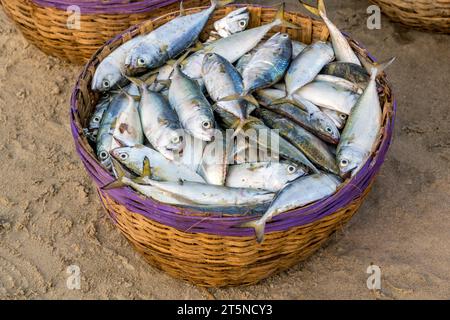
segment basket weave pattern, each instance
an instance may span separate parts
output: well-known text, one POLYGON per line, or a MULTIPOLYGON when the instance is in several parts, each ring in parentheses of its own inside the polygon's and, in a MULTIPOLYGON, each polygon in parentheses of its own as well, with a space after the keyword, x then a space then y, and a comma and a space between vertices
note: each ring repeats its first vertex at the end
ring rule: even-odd
POLYGON ((380 6, 385 14, 389 16, 393 20, 415 28, 431 31, 446 33, 450 33, 450 0, 370 0, 374 3, 380 6))
MULTIPOLYGON (((178 10, 180 1, 172 0, 144 0, 133 2, 118 0, 100 1, 96 0, 84 1, 54 0, 50 1, 36 0, 0 0, 3 5, 8 16, 15 22, 26 39, 44 52, 76 64, 86 63, 90 58, 104 43, 132 26, 142 22, 162 15, 167 12, 178 10), (72 5, 77 5, 81 8, 80 23, 80 29, 69 29, 67 23, 71 13, 67 13, 67 8, 72 5)), ((209 4, 210 0, 185 0, 184 4, 186 8, 202 6, 209 4)))
MULTIPOLYGON (((128 188, 104 191, 99 188, 113 181, 113 177, 102 168, 82 131, 92 113, 98 98, 89 88, 96 67, 109 53, 128 40, 140 34, 148 32, 175 17, 179 13, 172 13, 132 28, 108 42, 88 63, 80 76, 72 96, 71 105, 71 124, 76 148, 85 167, 98 188, 99 195, 104 206, 121 231, 138 251, 142 253, 149 263, 176 277, 189 281, 199 286, 214 287, 231 286, 255 283, 275 273, 288 268, 305 259, 318 249, 335 231, 341 228, 355 213, 365 198, 384 160, 391 141, 396 108, 390 87, 384 75, 379 81, 382 89, 383 126, 378 147, 372 158, 358 174, 344 185, 336 194, 304 208, 294 210, 278 216, 267 225, 265 242, 261 245, 257 244, 253 230, 235 227, 255 217, 198 212, 159 203, 142 197, 128 188)), ((307 43, 318 40, 327 40, 330 34, 322 23, 296 13, 288 12, 285 18, 302 28, 298 30, 286 30, 292 38, 307 43)), ((270 8, 250 7, 251 27, 271 22, 275 16, 276 10, 270 8)), ((218 9, 202 37, 206 38, 213 22, 237 7, 218 9)), ((352 40, 351 45, 362 54, 369 55, 358 43, 352 40)), ((192 8, 191 12, 201 10, 192 8)))

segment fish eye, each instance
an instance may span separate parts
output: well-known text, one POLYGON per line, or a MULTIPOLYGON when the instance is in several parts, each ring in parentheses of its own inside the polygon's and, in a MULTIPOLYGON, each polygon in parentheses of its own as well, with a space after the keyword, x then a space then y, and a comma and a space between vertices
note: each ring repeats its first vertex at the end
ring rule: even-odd
POLYGON ((121 153, 119 156, 120 159, 123 160, 127 160, 129 157, 130 156, 126 153, 121 153))
POLYGON ((292 174, 296 172, 297 171, 297 167, 293 166, 294 165, 289 165, 288 168, 288 173, 292 174))
POLYGON ((101 161, 107 160, 109 157, 109 156, 108 152, 104 151, 102 151, 101 153, 100 151, 99 157, 101 161))
POLYGON ((342 168, 343 166, 344 168, 348 166, 349 165, 349 161, 347 159, 343 159, 343 161, 342 159, 340 163, 342 168))
POLYGON ((241 20, 239 23, 239 24, 241 27, 245 27, 247 23, 245 20, 241 20))
POLYGON ((182 142, 183 141, 183 137, 181 136, 176 136, 178 137, 174 137, 171 142, 174 144, 177 144, 182 142))
POLYGON ((104 88, 109 88, 110 86, 110 82, 108 80, 104 80, 102 84, 104 88))
POLYGON ((144 66, 146 64, 146 60, 143 58, 141 57, 137 59, 137 64, 140 66, 144 66))
POLYGON ((202 123, 202 127, 205 129, 210 129, 212 128, 212 124, 211 121, 203 121, 202 123))
POLYGON ((347 119, 347 115, 345 114, 340 114, 340 118, 343 120, 346 120, 347 119))
POLYGON ((100 122, 100 117, 96 117, 92 120, 96 123, 100 122))
POLYGON ((326 131, 331 134, 332 132, 333 134, 333 131, 331 127, 326 127, 326 131))
POLYGON ((283 34, 282 36, 283 38, 287 38, 290 36, 287 34, 283 34))
POLYGON ((214 54, 212 53, 210 53, 206 55, 208 56, 206 57, 210 58, 214 57, 214 54))

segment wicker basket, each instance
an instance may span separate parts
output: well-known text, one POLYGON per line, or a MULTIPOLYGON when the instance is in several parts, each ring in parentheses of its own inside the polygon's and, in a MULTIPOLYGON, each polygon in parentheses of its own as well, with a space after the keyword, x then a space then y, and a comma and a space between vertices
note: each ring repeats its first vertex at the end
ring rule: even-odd
MULTIPOLYGON (((187 280, 199 286, 218 287, 252 284, 290 267, 305 259, 313 253, 337 230, 341 229, 359 208, 383 162, 391 141, 395 112, 395 105, 390 88, 384 76, 379 80, 383 91, 381 96, 384 113, 382 134, 375 154, 355 178, 349 181, 333 196, 309 206, 280 215, 267 225, 266 238, 262 245, 257 244, 253 230, 235 227, 241 223, 251 220, 249 216, 227 216, 215 213, 205 214, 159 203, 143 198, 128 188, 104 191, 99 188, 114 180, 112 176, 102 168, 82 131, 92 113, 98 97, 89 88, 94 72, 99 63, 113 50, 123 43, 141 33, 150 31, 175 17, 178 13, 172 13, 135 27, 107 43, 86 66, 80 76, 73 93, 71 103, 71 125, 76 147, 83 163, 97 186, 102 203, 120 230, 139 252, 143 254, 150 264, 163 270, 175 277, 187 280)), ((286 16, 291 22, 300 26, 301 30, 287 30, 293 38, 308 43, 314 40, 326 40, 330 35, 322 23, 296 13, 287 12, 286 16)), ((275 10, 270 8, 250 7, 252 27, 271 22, 275 15, 275 10)), ((221 18, 236 7, 230 7, 217 11, 212 21, 221 18)), ((353 48, 368 56, 368 53, 352 40, 353 48)), ((207 33, 211 28, 211 22, 202 38, 207 37, 207 33)))
POLYGON ((406 25, 420 29, 444 33, 450 33, 450 0, 370 0, 374 3, 380 6, 383 12, 390 17, 393 21, 400 22, 406 25))
MULTIPOLYGON (((160 16, 166 12, 179 9, 179 1, 173 0, 141 0, 137 1, 123 0, 92 0, 88 1, 58 0, 0 0, 6 12, 16 23, 26 39, 46 53, 77 64, 86 63, 95 52, 99 48, 108 40, 132 26, 152 18, 160 16), (77 5, 80 9, 80 29, 69 29, 67 23, 72 14, 67 12, 67 7, 77 5)), ((210 0, 184 0, 185 7, 196 7, 209 4, 210 0)))

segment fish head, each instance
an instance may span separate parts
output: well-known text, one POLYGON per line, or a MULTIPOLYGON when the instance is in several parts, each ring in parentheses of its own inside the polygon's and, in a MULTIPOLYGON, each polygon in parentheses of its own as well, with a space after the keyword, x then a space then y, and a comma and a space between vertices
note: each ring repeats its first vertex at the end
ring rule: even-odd
POLYGON ((196 119, 192 121, 192 123, 190 127, 191 134, 195 137, 204 141, 208 142, 212 141, 214 136, 215 136, 215 129, 214 120, 206 115, 201 115, 194 118, 196 119))
POLYGON ((102 118, 102 114, 98 113, 95 113, 90 121, 89 126, 89 131, 99 130, 97 129, 99 129, 102 118))
POLYGON ((161 134, 157 140, 158 146, 167 150, 173 153, 181 153, 185 146, 185 134, 183 130, 171 129, 172 128, 167 128, 161 131, 161 134))
POLYGON ((125 62, 125 74, 133 76, 141 74, 146 71, 160 66, 162 60, 164 62, 164 53, 160 47, 154 44, 150 43, 141 43, 132 49, 127 56, 125 62))
MULTIPOLYGON (((307 169, 299 165, 292 163, 288 161, 284 161, 282 162, 277 164, 278 170, 276 170, 277 174, 277 176, 282 177, 284 181, 289 182, 291 182, 307 174, 307 169)), ((274 165, 276 164, 271 164, 274 165)))
POLYGON ((224 18, 219 20, 214 23, 214 27, 221 37, 224 38, 228 37, 236 33, 244 31, 248 27, 250 16, 248 9, 246 7, 238 9, 232 12, 224 18))
POLYGON ((340 133, 333 120, 325 114, 321 112, 319 116, 318 114, 313 121, 317 123, 316 127, 322 136, 335 143, 338 143, 340 139, 340 133))
POLYGON ((137 145, 133 147, 121 147, 114 149, 110 152, 111 156, 118 161, 123 165, 128 168, 137 173, 141 171, 142 167, 143 160, 145 156, 144 149, 147 147, 137 145))
POLYGON ((288 181, 293 181, 300 177, 305 176, 308 172, 309 170, 304 166, 288 162, 289 163, 285 163, 285 175, 286 173, 288 177, 288 181))
POLYGON ((353 176, 356 172, 364 163, 365 157, 363 153, 356 149, 351 147, 344 147, 339 150, 337 157, 338 165, 341 177, 347 177, 351 174, 353 176))
POLYGON ((122 74, 120 68, 115 64, 109 61, 104 61, 98 68, 95 73, 92 83, 91 87, 93 91, 98 91, 103 92, 108 91, 114 88, 122 79, 122 74))
POLYGON ((110 153, 105 149, 103 148, 99 148, 98 152, 97 150, 97 155, 100 162, 107 170, 111 170, 112 168, 112 162, 110 153))

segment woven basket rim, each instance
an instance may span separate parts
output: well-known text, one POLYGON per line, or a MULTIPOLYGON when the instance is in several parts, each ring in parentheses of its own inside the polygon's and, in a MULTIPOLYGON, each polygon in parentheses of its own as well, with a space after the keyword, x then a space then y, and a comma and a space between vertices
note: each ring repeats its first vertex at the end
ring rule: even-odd
POLYGON ((75 6, 79 8, 81 14, 129 14, 144 13, 150 11, 175 3, 180 1, 174 0, 141 0, 129 3, 129 0, 92 0, 88 1, 56 0, 28 0, 41 7, 49 7, 60 10, 65 11, 70 7, 75 6))
MULTIPOLYGON (((382 78, 383 87, 389 94, 384 107, 384 122, 383 131, 377 149, 358 174, 344 183, 334 195, 304 207, 288 211, 274 218, 267 228, 267 232, 282 231, 295 226, 305 225, 323 218, 347 206, 360 197, 370 185, 383 163, 392 140, 397 104, 393 96, 391 87, 384 74, 382 78), (392 109, 387 111, 390 104, 392 109)), ((122 204, 131 211, 145 216, 151 219, 184 231, 195 230, 213 234, 237 236, 249 236, 254 232, 248 229, 229 229, 234 226, 253 219, 247 215, 235 215, 227 216, 219 213, 207 213, 165 204, 159 203, 150 199, 145 199, 136 192, 129 188, 106 191, 100 191, 118 203, 122 204), (215 230, 210 230, 199 226, 209 222, 215 223, 215 230), (217 229, 217 222, 224 227, 217 229), (182 221, 177 221, 179 217, 183 217, 182 221)), ((79 94, 82 87, 90 87, 86 80, 87 75, 94 72, 97 65, 110 51, 110 45, 117 45, 121 41, 127 41, 138 34, 144 25, 153 24, 169 16, 177 16, 178 10, 161 16, 150 21, 134 26, 110 40, 94 54, 90 61, 86 64, 78 79, 71 98, 71 127, 77 151, 81 159, 97 186, 101 187, 115 180, 99 163, 92 150, 86 150, 87 143, 84 139, 78 113, 79 94), (91 174, 92 170, 96 171, 97 175, 91 174)), ((374 61, 375 60, 362 45, 350 38, 353 47, 360 50, 374 61)), ((246 6, 250 8, 258 8, 275 13, 276 9, 246 4, 233 6, 246 6)), ((311 20, 315 23, 322 23, 296 12, 286 12, 311 20)), ((187 9, 188 12, 195 12, 205 7, 187 9)))

